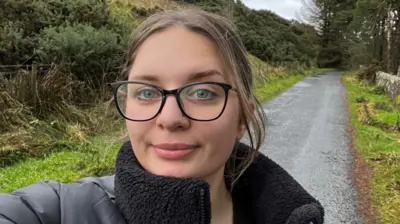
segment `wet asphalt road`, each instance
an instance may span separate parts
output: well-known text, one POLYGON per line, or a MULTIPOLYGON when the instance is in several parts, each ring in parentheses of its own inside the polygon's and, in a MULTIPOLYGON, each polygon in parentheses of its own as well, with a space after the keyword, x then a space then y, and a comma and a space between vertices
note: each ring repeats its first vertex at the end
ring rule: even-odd
POLYGON ((268 119, 268 134, 262 152, 282 166, 308 191, 321 202, 325 209, 325 223, 329 224, 348 223, 363 223, 362 218, 356 213, 355 190, 352 183, 351 172, 352 155, 350 151, 347 122, 348 118, 345 101, 346 91, 340 81, 342 73, 336 72, 329 72, 324 74, 305 78, 290 89, 264 106, 268 119))

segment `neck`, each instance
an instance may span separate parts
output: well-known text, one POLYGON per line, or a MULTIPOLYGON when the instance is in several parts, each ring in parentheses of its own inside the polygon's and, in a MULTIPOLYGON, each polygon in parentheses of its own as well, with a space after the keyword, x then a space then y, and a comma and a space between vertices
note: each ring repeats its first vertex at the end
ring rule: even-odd
POLYGON ((219 171, 214 174, 206 179, 206 180, 210 186, 211 213, 212 219, 212 223, 232 223, 233 217, 233 205, 231 195, 226 186, 224 178, 224 166, 219 171))

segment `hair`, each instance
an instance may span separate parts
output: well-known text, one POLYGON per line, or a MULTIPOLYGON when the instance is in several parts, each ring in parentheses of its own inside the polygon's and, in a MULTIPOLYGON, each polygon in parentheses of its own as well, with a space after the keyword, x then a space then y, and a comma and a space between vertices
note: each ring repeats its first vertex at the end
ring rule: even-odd
POLYGON ((226 165, 225 173, 231 177, 230 184, 232 190, 233 185, 237 180, 252 163, 260 148, 264 140, 266 132, 266 115, 261 105, 253 93, 253 78, 252 71, 247 52, 235 26, 227 19, 221 16, 203 11, 199 9, 182 9, 178 10, 167 10, 154 14, 148 18, 132 32, 125 64, 123 70, 125 76, 128 76, 137 54, 138 49, 145 40, 153 34, 167 29, 173 27, 180 27, 207 37, 214 43, 218 50, 225 67, 229 70, 232 75, 233 81, 238 93, 240 109, 240 121, 245 125, 252 150, 249 150, 242 158, 236 158, 236 146, 226 165), (236 165, 235 162, 239 159, 240 163, 236 165), (252 105, 256 106, 253 109, 252 105))

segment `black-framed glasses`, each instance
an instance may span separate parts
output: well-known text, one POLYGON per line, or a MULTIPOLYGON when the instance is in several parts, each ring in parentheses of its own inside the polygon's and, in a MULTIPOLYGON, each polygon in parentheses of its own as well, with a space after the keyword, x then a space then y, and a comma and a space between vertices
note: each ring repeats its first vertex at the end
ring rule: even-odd
POLYGON ((200 121, 210 121, 218 119, 225 110, 227 103, 229 90, 234 90, 231 85, 225 83, 213 82, 198 82, 188 84, 177 89, 167 90, 155 85, 143 82, 131 81, 120 81, 111 84, 114 96, 114 101, 119 112, 125 119, 133 121, 147 121, 153 119, 161 112, 166 101, 167 95, 174 95, 181 112, 187 117, 193 120, 200 121))

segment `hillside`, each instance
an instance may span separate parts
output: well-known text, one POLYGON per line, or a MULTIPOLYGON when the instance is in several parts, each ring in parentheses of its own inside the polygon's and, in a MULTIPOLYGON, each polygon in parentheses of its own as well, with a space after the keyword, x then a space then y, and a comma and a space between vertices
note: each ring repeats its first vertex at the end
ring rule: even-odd
MULTIPOLYGON (((238 27, 249 52, 261 59, 270 63, 285 64, 297 62, 311 64, 316 56, 316 32, 309 26, 293 21, 288 21, 269 11, 264 10, 260 11, 251 10, 239 1, 235 4, 230 0, 150 0, 146 1, 136 0, 94 0, 80 1, 76 0, 64 1, 57 0, 49 2, 43 1, 31 1, 25 0, 16 2, 9 0, 5 0, 5 6, 0 11, 1 18, 0 22, 3 26, 0 41, 11 44, 0 44, 0 64, 18 64, 28 61, 38 61, 44 63, 53 62, 54 58, 57 60, 74 59, 78 58, 73 48, 67 54, 60 55, 61 46, 57 48, 51 44, 63 33, 70 37, 74 32, 95 33, 111 29, 115 33, 98 37, 110 40, 117 39, 115 45, 121 45, 132 29, 144 18, 159 10, 176 8, 197 7, 224 15, 231 18, 238 27), (33 12, 22 16, 17 16, 21 12, 33 12), (50 27, 63 27, 63 29, 55 29, 50 27), (67 9, 60 13, 60 8, 67 9), (86 24, 80 27, 78 24, 86 24)), ((109 50, 117 53, 122 50, 115 46, 109 46, 109 50)), ((118 65, 111 63, 110 67, 118 65)))

